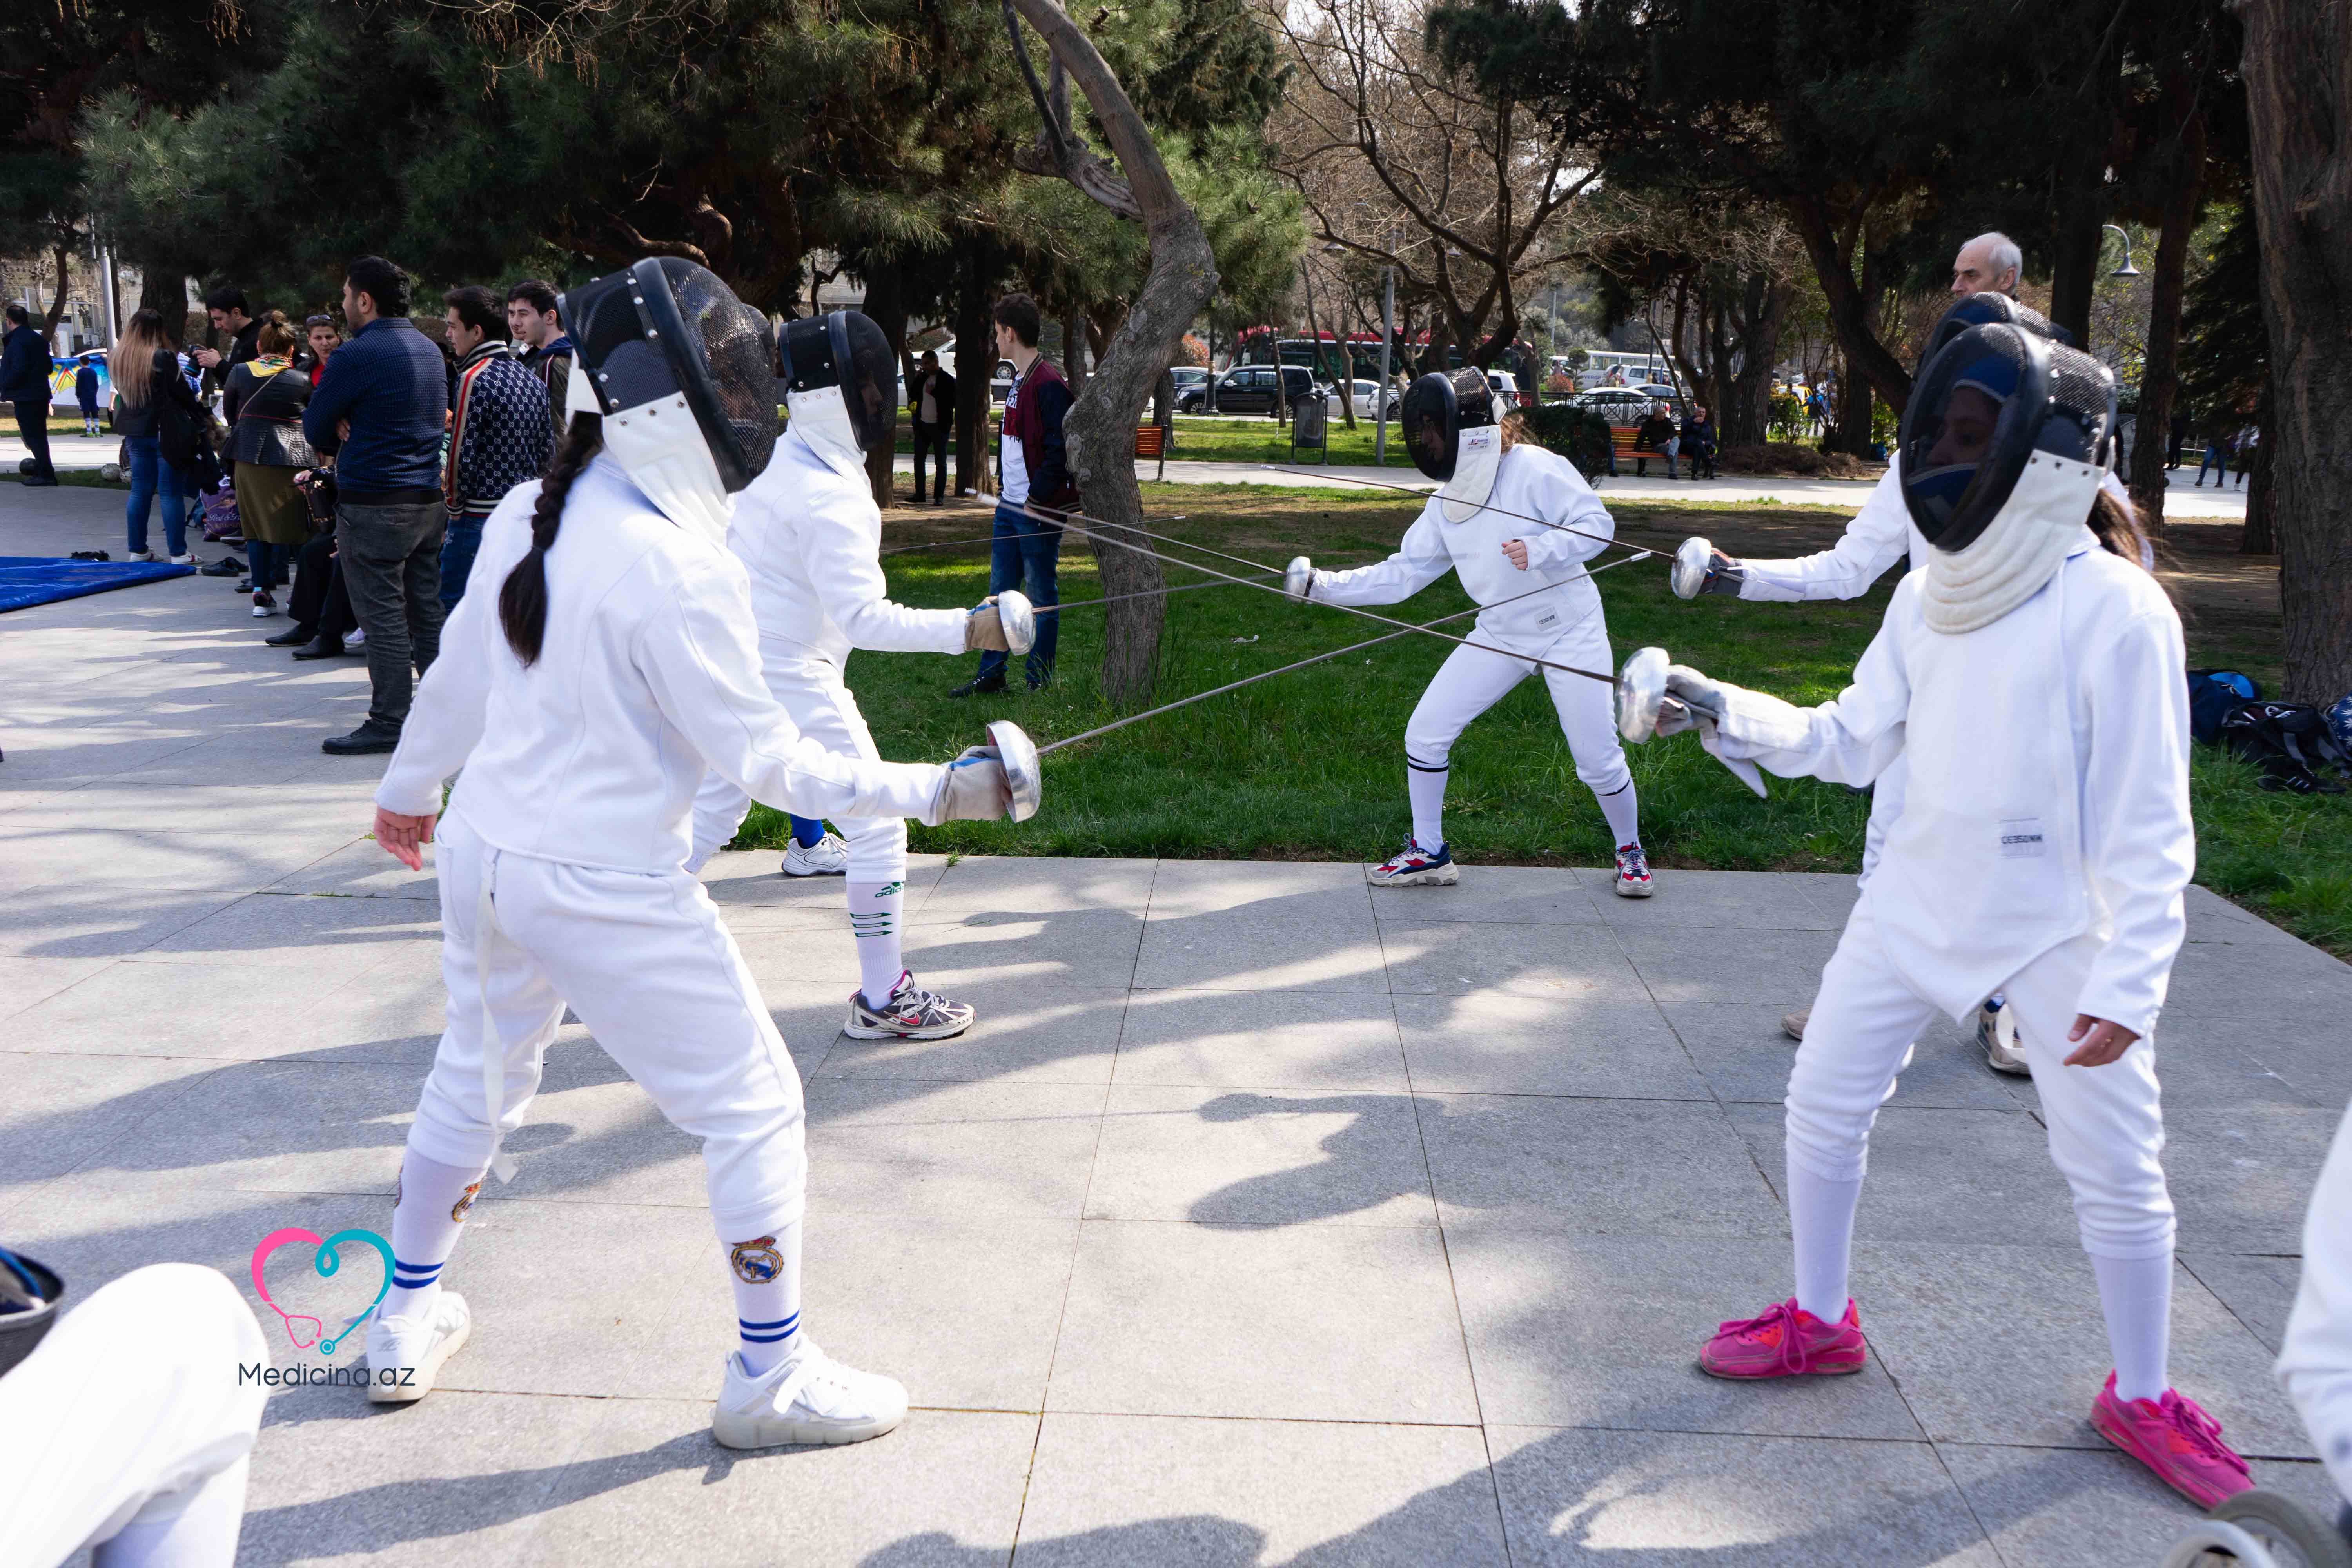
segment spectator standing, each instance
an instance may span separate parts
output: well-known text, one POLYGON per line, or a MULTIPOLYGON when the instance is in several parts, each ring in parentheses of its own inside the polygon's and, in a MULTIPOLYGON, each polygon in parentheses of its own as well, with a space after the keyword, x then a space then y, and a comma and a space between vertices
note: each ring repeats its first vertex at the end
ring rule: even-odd
POLYGON ((2207 436, 2199 472, 2191 488, 2201 488, 2205 474, 2210 468, 2217 473, 2217 487, 2226 483, 2233 438, 2225 432, 2215 432, 2207 436))
POLYGON ((230 451, 241 526, 247 550, 254 616, 266 617, 278 613, 273 589, 287 584, 292 554, 310 539, 307 502, 294 485, 294 474, 313 465, 315 458, 302 432, 302 416, 313 392, 308 374, 293 362, 297 335, 281 312, 273 311, 257 325, 256 357, 232 365, 224 385, 224 416, 231 425, 230 451))
POLYGON ((181 469, 163 455, 162 431, 167 421, 188 424, 208 416, 180 371, 177 356, 169 346, 162 316, 151 309, 133 313, 110 354, 110 378, 117 401, 116 426, 130 459, 131 491, 126 503, 127 555, 137 562, 155 559, 148 545, 148 519, 161 486, 167 553, 173 563, 193 564, 184 536, 191 488, 181 469))
POLYGON ((510 339, 520 362, 539 378, 547 394, 553 439, 560 443, 566 425, 565 400, 568 379, 577 352, 559 321, 557 292, 548 281, 533 279, 516 283, 507 293, 507 311, 510 339))
POLYGON ((2242 488, 2261 439, 2261 432, 2257 426, 2249 424, 2239 432, 2234 442, 2236 482, 2238 488, 2242 488))
POLYGON ((1690 415, 1681 424, 1679 437, 1681 455, 1687 459, 1695 480, 1703 477, 1711 479, 1716 477, 1715 460, 1717 445, 1717 429, 1706 405, 1694 405, 1690 415))
POLYGON ((17 426, 34 467, 20 480, 26 487, 49 487, 58 484, 50 457, 47 423, 51 395, 49 346, 44 335, 30 324, 28 310, 22 304, 12 302, 5 307, 6 331, 0 338, 0 399, 13 404, 17 426))
POLYGON ((343 315, 354 331, 330 360, 304 416, 305 433, 314 449, 335 456, 339 488, 335 546, 344 582, 366 639, 373 697, 367 720, 352 733, 324 741, 322 749, 337 756, 387 752, 395 749, 414 696, 414 680, 436 657, 442 616, 437 561, 448 520, 439 484, 447 392, 440 351, 407 320, 409 279, 393 262, 371 255, 351 263, 343 288, 343 315))
POLYGON ((226 353, 204 345, 191 351, 190 358, 202 372, 206 395, 224 391, 227 375, 236 366, 257 357, 261 321, 250 315, 247 299, 241 289, 222 286, 205 294, 206 314, 215 331, 230 334, 230 344, 226 353))
POLYGON ((488 515, 510 489, 544 473, 554 451, 547 389, 535 374, 513 356, 504 335, 509 318, 496 296, 487 287, 467 286, 450 289, 445 296, 447 342, 457 360, 449 442, 443 477, 443 497, 450 517, 440 557, 440 598, 446 613, 462 598, 488 515))
POLYGON ((100 378, 95 362, 86 357, 79 362, 74 380, 76 400, 83 422, 85 437, 96 437, 101 434, 99 407, 100 378))
POLYGON ((2176 410, 2171 416, 2169 423, 2168 452, 2165 467, 2168 471, 2181 466, 2186 440, 2189 430, 2190 421, 2187 412, 2176 410))
POLYGON ((311 386, 315 388, 322 375, 327 360, 342 341, 341 332, 331 314, 313 314, 305 319, 306 347, 297 362, 298 367, 304 370, 311 386))
POLYGON ((919 504, 924 500, 926 452, 936 459, 936 476, 932 489, 933 505, 943 505, 948 483, 948 466, 956 396, 956 379, 942 370, 937 353, 927 350, 920 358, 919 373, 909 393, 912 413, 914 463, 914 501, 919 504))
MULTIPOLYGON (((1055 513, 1076 510, 1079 497, 1066 461, 1064 420, 1073 397, 1061 373, 1039 355, 1042 314, 1028 295, 1014 293, 999 300, 992 313, 998 353, 1014 367, 999 441, 999 496, 993 518, 990 593, 1019 588, 1039 610, 1058 604, 1055 570, 1063 531, 1055 513)), ((1058 616, 1041 614, 1026 665, 1027 684, 1034 691, 1049 684, 1058 637, 1058 616)), ((950 693, 959 697, 1005 690, 1006 653, 983 650, 975 678, 950 693)))
POLYGON ((1675 458, 1679 445, 1679 434, 1669 406, 1664 402, 1657 402, 1637 429, 1634 443, 1638 478, 1646 477, 1647 453, 1655 452, 1664 459, 1669 479, 1678 479, 1675 458))

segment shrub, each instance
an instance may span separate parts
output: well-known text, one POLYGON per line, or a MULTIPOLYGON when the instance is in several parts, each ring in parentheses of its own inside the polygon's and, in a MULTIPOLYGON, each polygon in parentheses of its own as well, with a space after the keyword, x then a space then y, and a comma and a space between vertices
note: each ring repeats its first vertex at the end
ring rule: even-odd
POLYGON ((1609 468, 1612 431, 1605 417, 1593 408, 1561 402, 1542 404, 1523 411, 1528 434, 1545 447, 1569 459, 1587 479, 1609 468))
POLYGON ((1718 472, 1758 476, 1855 479, 1870 477, 1862 462, 1846 453, 1825 453, 1810 445, 1779 441, 1727 448, 1718 455, 1718 472))

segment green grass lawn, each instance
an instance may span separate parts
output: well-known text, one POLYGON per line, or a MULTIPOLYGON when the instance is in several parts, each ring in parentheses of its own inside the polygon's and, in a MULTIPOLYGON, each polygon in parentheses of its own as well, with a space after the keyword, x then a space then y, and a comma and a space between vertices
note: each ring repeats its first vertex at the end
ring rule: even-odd
MULTIPOLYGON (((1180 416, 1176 425, 1177 443, 1169 452, 1171 459, 1257 463, 1292 461, 1288 426, 1262 415, 1252 416, 1180 416)), ((1360 416, 1358 427, 1351 433, 1336 415, 1328 421, 1328 461, 1337 466, 1372 466, 1375 429, 1369 416, 1360 416)), ((1397 426, 1391 418, 1387 443, 1387 467, 1411 468, 1397 426)), ((901 454, 912 453, 910 417, 901 409, 896 451, 901 454)), ((1310 447, 1300 459, 1309 465, 1325 460, 1322 451, 1310 447)), ((1002 410, 992 410, 993 419, 1002 410)))
MULTIPOLYGON (((1408 714, 1451 645, 1418 637, 1286 675, 1047 757, 1044 806, 1032 821, 912 827, 918 850, 1029 854, 1380 859, 1409 829, 1400 741, 1408 714)), ((1660 868, 1852 871, 1859 867, 1867 796, 1814 780, 1769 780, 1770 798, 1759 802, 1687 736, 1627 749, 1642 799, 1644 841, 1660 868)), ((1802 702, 1833 697, 1875 630, 1894 578, 1860 602, 1798 606, 1673 599, 1659 561, 1613 569, 1599 579, 1616 658, 1650 642, 1713 673, 1802 702)), ((2200 837, 2200 881, 2329 950, 2352 956, 2352 798, 2298 799, 2259 792, 2251 768, 2200 747, 2193 779, 2200 837)), ((1455 854, 1467 863, 1606 865, 1610 836, 1590 793, 1578 781, 1542 681, 1531 679, 1466 731, 1454 753, 1446 828, 1455 854)), ((1116 718, 1095 685, 1102 612, 1071 611, 1052 689, 955 701, 944 693, 969 675, 971 660, 857 652, 848 676, 885 756, 940 760, 981 739, 986 720, 1013 717, 1041 745, 1116 718)), ((1380 495, 1250 487, 1146 486, 1147 510, 1187 519, 1169 531, 1274 565, 1302 551, 1332 566, 1373 560, 1390 550, 1412 510, 1380 495)), ((1161 655, 1159 700, 1167 700, 1372 636, 1381 627, 1335 609, 1301 606, 1244 587, 1221 587, 1171 597, 1161 655)), ((983 552, 976 547, 896 554, 886 561, 895 596, 918 606, 969 605, 986 592, 983 552)), ((1726 534, 1729 517, 1690 518, 1687 508, 1615 507, 1627 534, 1665 546, 1696 526, 1726 534)), ((1074 602, 1100 593, 1088 548, 1076 538, 1064 546, 1061 592, 1074 602)), ((890 526, 889 542, 978 533, 978 513, 890 526)), ((1449 577, 1398 612, 1422 621, 1470 604, 1449 577)), ((758 807, 738 846, 782 846, 782 816, 758 807)), ((1842 516, 1758 508, 1772 527, 1805 521, 1834 528, 1842 516)))

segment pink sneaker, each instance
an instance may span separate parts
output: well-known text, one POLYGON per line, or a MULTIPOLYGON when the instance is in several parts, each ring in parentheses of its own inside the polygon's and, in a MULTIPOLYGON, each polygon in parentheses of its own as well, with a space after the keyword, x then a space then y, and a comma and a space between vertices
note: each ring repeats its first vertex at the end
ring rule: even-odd
POLYGON ((1857 1310, 1850 1299, 1842 1321, 1833 1325, 1823 1321, 1790 1300, 1773 1305, 1755 1319, 1724 1321, 1701 1352, 1698 1364, 1708 1374, 1727 1379, 1759 1379, 1803 1374, 1847 1374, 1862 1371, 1867 1360, 1866 1342, 1859 1327, 1857 1310))
POLYGON ((2142 1462, 2162 1480, 2203 1510, 2254 1486, 2247 1464, 2221 1441, 2221 1426, 2192 1401, 2169 1389, 2158 1401, 2117 1399, 2112 1372, 2094 1405, 2091 1422, 2099 1433, 2121 1450, 2142 1462))

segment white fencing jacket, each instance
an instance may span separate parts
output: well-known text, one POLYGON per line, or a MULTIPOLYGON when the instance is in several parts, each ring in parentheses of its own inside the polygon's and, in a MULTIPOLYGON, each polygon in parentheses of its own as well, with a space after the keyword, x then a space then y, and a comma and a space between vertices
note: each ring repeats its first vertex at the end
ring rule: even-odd
POLYGON ((2352 1498, 2352 1114, 2338 1128, 2311 1199, 2304 1228, 2302 1274, 2276 1368, 2338 1490, 2352 1498))
POLYGON ((388 811, 422 816, 441 812, 443 782, 465 769, 447 806, 488 843, 513 853, 610 869, 659 873, 677 870, 690 852, 690 807, 707 764, 752 795, 810 816, 929 816, 945 773, 940 766, 871 762, 830 752, 801 735, 763 683, 745 568, 725 548, 662 517, 608 455, 599 455, 574 482, 546 568, 550 605, 541 659, 526 669, 507 644, 497 610, 501 584, 528 550, 538 481, 513 489, 488 518, 465 595, 445 627, 440 655, 425 677, 374 800, 388 811))
MULTIPOLYGON (((1907 558, 1911 570, 1926 565, 1931 549, 1912 521, 1901 489, 1899 454, 1895 456, 1837 542, 1828 550, 1800 558, 1740 560, 1745 574, 1738 597, 1750 601, 1788 602, 1861 597, 1895 562, 1907 558)), ((2128 492, 2112 471, 2103 479, 2101 488, 2127 503, 2128 492)))
POLYGON ((1732 687, 1719 731, 1724 752, 1781 774, 1867 784, 1900 754, 1908 764, 1905 798, 1864 892, 1894 963, 1917 993, 1959 1020, 2035 958, 2081 932, 2104 942, 2076 1007, 2147 1036, 2158 1015, 2185 926, 2183 891, 2195 865, 2188 787, 2189 729, 2181 626, 2172 605, 2147 572, 2106 553, 2087 528, 2050 584, 1993 624, 1957 636, 1930 631, 1921 610, 1922 574, 1905 576, 1849 687, 1834 700, 1809 710, 1732 687))
POLYGON ((795 398, 793 424, 780 438, 769 467, 738 497, 727 542, 749 572, 753 612, 763 655, 770 659, 819 658, 841 667, 853 647, 881 651, 963 653, 967 612, 961 609, 918 610, 891 602, 879 560, 881 521, 861 458, 828 441, 813 446, 801 433, 816 415, 795 398))
POLYGON ((1475 622, 1482 639, 1534 654, 1578 624, 1596 620, 1601 599, 1582 563, 1606 548, 1613 537, 1614 520, 1572 464, 1532 442, 1523 441, 1503 454, 1487 507, 1462 523, 1448 522, 1433 496, 1407 531, 1397 552, 1384 561, 1346 572, 1315 571, 1310 598, 1331 604, 1370 605, 1397 603, 1421 591, 1452 570, 1475 602, 1486 606, 1475 622), (1518 571, 1501 552, 1505 541, 1525 542, 1529 566, 1518 571), (1579 532, 1545 527, 1540 518, 1579 532), (1557 592, 1532 593, 1549 584, 1557 592))

